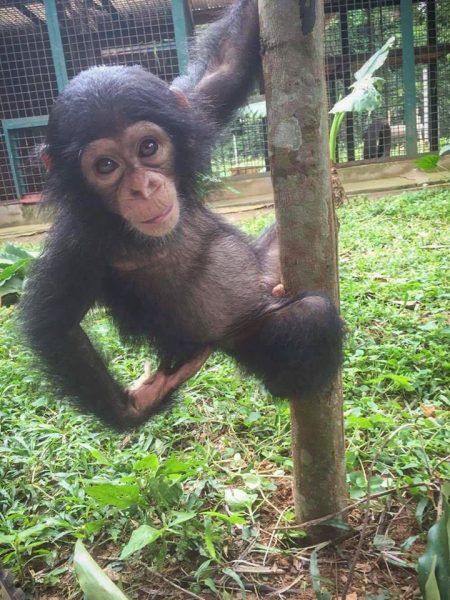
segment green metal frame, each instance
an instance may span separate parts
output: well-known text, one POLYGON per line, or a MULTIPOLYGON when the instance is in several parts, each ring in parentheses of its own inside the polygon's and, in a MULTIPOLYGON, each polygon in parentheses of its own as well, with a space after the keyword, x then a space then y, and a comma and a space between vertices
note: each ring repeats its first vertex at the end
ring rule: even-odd
POLYGON ((54 67, 55 71, 58 90, 60 93, 68 81, 68 77, 61 36, 56 4, 56 0, 44 0, 46 21, 54 67))
POLYGON ((17 150, 13 132, 25 128, 40 127, 47 126, 48 122, 48 116, 39 116, 34 117, 11 119, 5 119, 1 121, 9 163, 10 163, 14 185, 18 198, 22 197, 24 194, 24 187, 17 158, 17 150))
MULTIPOLYGON (((15 189, 18 197, 22 197, 24 192, 24 186, 18 161, 16 144, 13 132, 25 128, 39 127, 46 126, 48 122, 48 115, 34 117, 2 120, 2 124, 7 154, 15 189)), ((59 24, 56 4, 56 0, 44 0, 46 22, 49 38, 58 91, 61 92, 67 83, 68 78, 59 24)))
POLYGON ((401 14, 400 23, 402 38, 402 62, 404 91, 405 89, 404 105, 406 137, 406 150, 407 156, 411 158, 417 156, 418 152, 417 135, 416 104, 416 80, 415 67, 414 44, 413 17, 413 11, 412 0, 400 0, 400 8, 401 14))
POLYGON ((175 37, 177 55, 180 75, 181 74, 185 73, 189 59, 188 46, 188 39, 192 32, 192 21, 189 17, 190 13, 185 0, 171 0, 171 6, 175 37))

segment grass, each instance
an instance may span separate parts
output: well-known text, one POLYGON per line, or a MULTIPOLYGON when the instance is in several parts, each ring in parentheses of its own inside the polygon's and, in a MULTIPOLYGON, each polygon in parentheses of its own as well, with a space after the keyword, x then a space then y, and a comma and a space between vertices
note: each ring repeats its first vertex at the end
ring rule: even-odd
MULTIPOLYGON (((293 518, 289 479, 292 472, 288 404, 274 402, 257 382, 241 375, 230 360, 216 355, 183 389, 180 401, 173 410, 125 437, 114 433, 55 398, 45 378, 33 369, 30 353, 19 344, 14 323, 14 308, 1 308, 0 313, 0 560, 29 591, 34 587, 43 595, 45 588, 65 582, 63 598, 81 597, 67 573, 75 539, 83 538, 87 547, 120 574, 130 598, 137 598, 144 568, 139 559, 193 590, 213 590, 214 597, 231 598, 229 590, 249 581, 231 560, 244 556, 263 563, 300 556, 296 543, 301 533, 286 529, 270 533, 270 526, 291 524, 293 518), (145 523, 148 527, 145 548, 130 554, 125 562, 118 559, 132 532, 145 523)), ((371 493, 403 488, 391 497, 417 508, 418 525, 425 523, 427 512, 432 510, 433 489, 450 476, 448 461, 448 348, 448 228, 449 190, 410 193, 380 200, 352 199, 340 212, 342 311, 349 328, 344 375, 349 494, 354 501, 365 496, 369 474, 371 493)), ((145 355, 123 346, 101 310, 91 313, 86 325, 107 356, 117 377, 126 383, 139 375, 145 355)), ((403 561, 415 562, 410 531, 393 543, 403 561)), ((245 226, 256 233, 268 219, 256 219, 245 226)), ((376 502, 373 511, 385 512, 388 496, 376 502)), ((167 597, 178 597, 174 589, 167 597)), ((415 535, 425 536, 419 527, 415 535)))

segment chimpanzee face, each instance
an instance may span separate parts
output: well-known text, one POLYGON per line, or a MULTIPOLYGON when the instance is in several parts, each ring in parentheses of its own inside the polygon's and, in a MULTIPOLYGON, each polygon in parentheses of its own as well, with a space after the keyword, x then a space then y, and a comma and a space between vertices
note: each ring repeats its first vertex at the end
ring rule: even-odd
POLYGON ((156 124, 148 121, 141 121, 128 126, 112 137, 97 139, 87 145, 83 150, 81 156, 81 171, 88 186, 100 195, 110 210, 121 215, 133 228, 146 235, 154 237, 162 237, 174 229, 179 219, 180 209, 175 180, 174 163, 174 148, 168 134, 156 124))

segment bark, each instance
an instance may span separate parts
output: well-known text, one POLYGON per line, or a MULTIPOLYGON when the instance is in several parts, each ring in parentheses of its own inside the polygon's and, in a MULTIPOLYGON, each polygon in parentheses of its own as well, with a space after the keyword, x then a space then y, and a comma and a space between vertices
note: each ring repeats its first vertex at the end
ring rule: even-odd
MULTIPOLYGON (((328 129, 324 63, 323 20, 323 0, 259 0, 265 90, 268 109, 268 131, 272 178, 275 192, 275 207, 278 226, 283 282, 289 294, 311 289, 326 291, 338 305, 339 301, 337 255, 337 226, 331 191, 330 164, 328 152, 328 129)), ((294 468, 294 493, 297 522, 309 521, 341 510, 346 505, 345 464, 341 383, 339 377, 330 391, 309 401, 301 398, 291 399, 291 412, 294 468)), ((319 540, 337 537, 337 529, 321 525, 309 531, 310 539, 319 540)))

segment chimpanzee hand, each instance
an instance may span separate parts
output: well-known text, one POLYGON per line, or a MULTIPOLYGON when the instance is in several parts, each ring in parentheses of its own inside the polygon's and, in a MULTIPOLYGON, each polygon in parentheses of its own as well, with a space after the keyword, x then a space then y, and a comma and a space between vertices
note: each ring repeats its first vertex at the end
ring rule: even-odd
POLYGON ((201 368, 211 353, 211 348, 207 347, 189 361, 185 363, 175 371, 169 374, 165 373, 163 369, 159 369, 153 374, 150 373, 150 364, 146 363, 143 375, 128 388, 128 392, 131 399, 136 416, 155 412, 168 395, 170 394, 191 377, 201 368))

